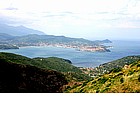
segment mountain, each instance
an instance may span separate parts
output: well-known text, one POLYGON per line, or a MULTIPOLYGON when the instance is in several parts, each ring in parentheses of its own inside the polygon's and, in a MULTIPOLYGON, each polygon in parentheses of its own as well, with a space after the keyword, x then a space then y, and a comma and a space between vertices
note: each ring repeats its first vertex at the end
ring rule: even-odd
POLYGON ((29 46, 56 46, 56 47, 60 46, 70 48, 77 48, 77 50, 82 51, 89 51, 96 52, 94 51, 103 52, 109 52, 108 46, 104 46, 100 43, 103 41, 99 42, 93 41, 81 38, 72 38, 63 36, 45 35, 41 35, 33 34, 22 36, 12 36, 2 33, 0 35, 0 44, 4 44, 15 45, 18 47, 29 46))
POLYGON ((16 26, 11 26, 4 24, 0 24, 0 33, 3 33, 15 36, 21 36, 31 34, 33 34, 43 35, 46 34, 42 32, 37 30, 32 29, 22 26, 18 26, 14 27, 16 26))
MULTIPOLYGON (((72 38, 63 36, 47 35, 29 34, 31 35, 19 36, 17 36, 12 39, 11 42, 16 43, 24 42, 25 43, 41 43, 39 42, 46 43, 51 43, 55 44, 58 43, 69 44, 69 43, 73 44, 77 44, 81 45, 82 44, 93 45, 97 44, 96 42, 89 40, 81 38, 72 38)), ((9 37, 8 38, 9 40, 9 37)))

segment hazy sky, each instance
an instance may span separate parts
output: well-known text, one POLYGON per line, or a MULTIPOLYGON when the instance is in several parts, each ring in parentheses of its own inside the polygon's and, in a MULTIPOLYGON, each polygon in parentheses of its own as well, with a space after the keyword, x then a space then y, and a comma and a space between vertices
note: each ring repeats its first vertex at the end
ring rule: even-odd
POLYGON ((0 0, 0 23, 5 23, 11 25, 23 25, 31 28, 40 30, 46 33, 46 34, 63 35, 71 37, 81 37, 91 39, 103 39, 107 38, 112 39, 139 39, 140 35, 140 0, 0 0))

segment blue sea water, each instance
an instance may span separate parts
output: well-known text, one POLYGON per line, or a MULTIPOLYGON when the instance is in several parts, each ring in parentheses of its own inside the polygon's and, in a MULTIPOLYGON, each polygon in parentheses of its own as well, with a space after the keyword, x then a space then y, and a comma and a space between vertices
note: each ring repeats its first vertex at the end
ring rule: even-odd
POLYGON ((95 67, 100 65, 101 64, 115 60, 126 56, 135 55, 140 55, 140 41, 125 41, 119 40, 115 41, 111 41, 114 43, 108 44, 114 47, 110 48, 111 52, 93 52, 79 51, 73 48, 54 47, 43 47, 37 46, 39 47, 34 46, 30 47, 22 47, 19 49, 4 50, 0 50, 0 52, 9 52, 13 53, 18 54, 32 58, 37 57, 57 57, 71 60, 73 64, 74 65, 80 67, 95 67))

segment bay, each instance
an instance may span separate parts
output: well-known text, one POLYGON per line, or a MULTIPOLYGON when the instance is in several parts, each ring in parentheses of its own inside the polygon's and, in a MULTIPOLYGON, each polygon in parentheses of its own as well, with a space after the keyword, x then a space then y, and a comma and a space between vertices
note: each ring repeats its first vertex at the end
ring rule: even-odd
POLYGON ((29 58, 40 57, 57 57, 71 60, 73 64, 74 65, 80 67, 95 67, 100 65, 101 64, 109 62, 126 56, 136 55, 140 55, 140 41, 132 41, 114 40, 113 43, 109 44, 110 45, 114 47, 110 48, 111 52, 93 52, 79 51, 73 48, 54 47, 52 46, 48 47, 44 46, 36 46, 24 47, 20 47, 20 49, 1 50, 0 51, 1 52, 8 52, 18 54, 29 57, 29 58))

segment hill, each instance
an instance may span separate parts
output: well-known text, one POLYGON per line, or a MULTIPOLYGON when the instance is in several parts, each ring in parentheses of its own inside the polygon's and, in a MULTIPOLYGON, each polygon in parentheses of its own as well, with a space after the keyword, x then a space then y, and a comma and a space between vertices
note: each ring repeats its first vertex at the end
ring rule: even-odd
POLYGON ((21 36, 31 34, 37 34, 41 35, 46 34, 40 31, 29 28, 22 26, 18 26, 14 27, 16 26, 11 26, 4 24, 0 24, 0 33, 3 33, 15 36, 21 36))
POLYGON ((7 34, 1 33, 0 36, 0 44, 4 44, 15 45, 18 47, 29 46, 56 46, 56 47, 60 46, 70 48, 77 48, 79 51, 79 48, 81 48, 85 50, 89 49, 89 48, 95 51, 105 52, 106 51, 110 51, 107 48, 107 46, 103 46, 102 44, 102 40, 101 43, 99 40, 98 42, 85 39, 81 38, 72 38, 63 36, 45 35, 32 34, 23 36, 12 36, 7 34))
POLYGON ((81 38, 72 38, 63 36, 47 35, 45 35, 31 34, 20 36, 12 36, 8 34, 2 33, 0 33, 0 41, 10 41, 12 43, 21 43, 19 42, 26 43, 35 43, 33 44, 38 43, 55 43, 53 44, 60 43, 68 44, 70 43, 74 45, 75 44, 77 44, 82 45, 80 44, 89 45, 99 45, 97 44, 104 42, 102 41, 98 41, 98 42, 85 39, 81 38))
POLYGON ((36 93, 47 92, 52 93, 62 92, 63 85, 67 84, 67 82, 64 75, 58 72, 50 70, 46 70, 38 68, 34 66, 28 65, 24 65, 15 63, 8 61, 5 59, 0 59, 0 92, 8 92, 12 93, 12 92, 16 93, 17 92, 22 93, 20 92, 27 93, 32 93, 32 92, 36 93))
POLYGON ((33 58, 33 59, 23 56, 15 54, 10 53, 6 53, 2 52, 0 54, 0 59, 3 59, 7 61, 8 62, 24 65, 27 65, 34 66, 41 69, 50 70, 56 71, 61 73, 66 76, 67 81, 84 81, 90 79, 90 77, 85 74, 78 68, 72 65, 70 60, 68 60, 60 58, 53 57, 45 58, 33 58))
POLYGON ((18 47, 14 45, 4 44, 0 44, 0 49, 20 49, 18 47))
POLYGON ((111 43, 113 42, 108 39, 104 39, 106 40, 96 40, 95 42, 103 44, 104 43, 111 43))
POLYGON ((130 92, 140 92, 140 61, 139 56, 130 56, 111 62, 112 66, 116 68, 112 68, 108 73, 96 77, 91 79, 78 68, 72 65, 70 60, 66 60, 61 58, 52 57, 48 58, 33 58, 33 59, 19 55, 14 54, 10 53, 0 53, 0 78, 1 76, 0 83, 0 92, 78 92, 89 93, 87 92, 94 93, 101 93, 105 92, 106 93, 115 92, 119 93, 130 92), (115 66, 116 63, 116 67, 115 66))
POLYGON ((140 60, 140 56, 126 56, 128 57, 124 57, 110 62, 102 64, 95 68, 91 68, 90 70, 86 68, 81 69, 84 70, 82 71, 89 74, 90 76, 95 77, 100 76, 104 74, 108 73, 113 70, 115 69, 119 69, 123 68, 123 67, 133 63, 140 60))
POLYGON ((104 93, 102 92, 109 93, 136 93, 134 92, 139 93, 140 91, 140 60, 138 60, 129 65, 125 66, 121 69, 122 68, 117 68, 113 70, 109 73, 99 77, 93 79, 93 80, 85 82, 80 85, 78 85, 75 87, 68 87, 66 91, 69 92, 76 92, 93 93, 104 93))
POLYGON ((16 37, 5 33, 0 33, 0 41, 3 42, 1 41, 6 41, 11 40, 15 38, 16 37))

